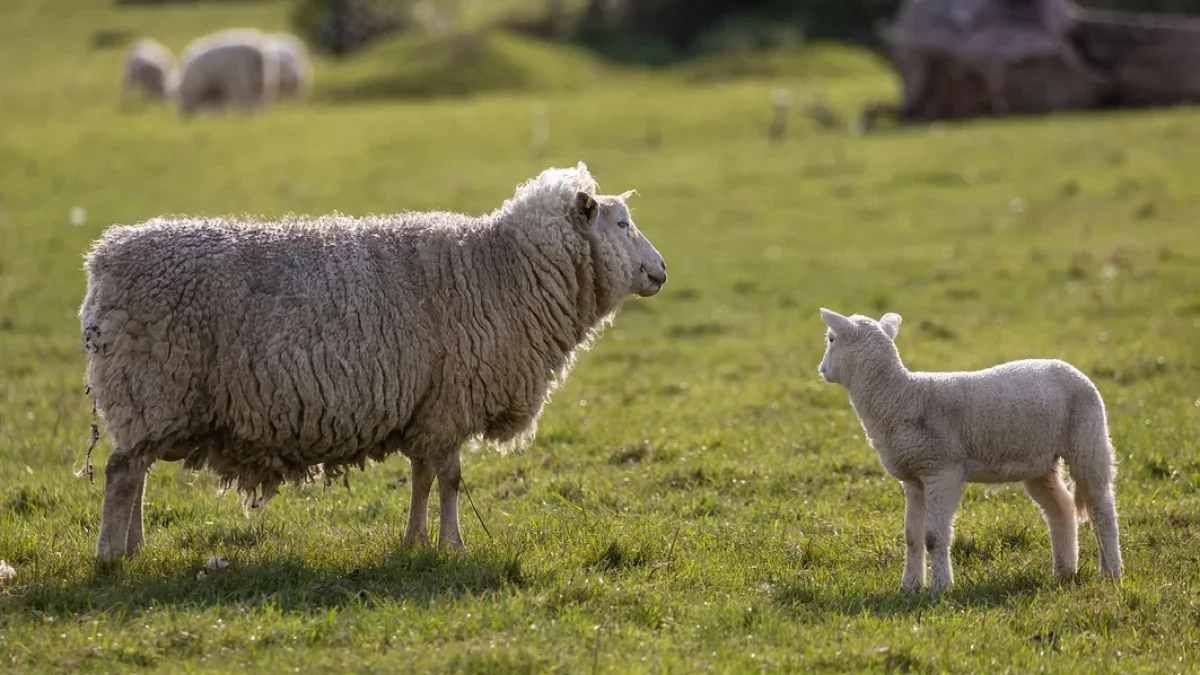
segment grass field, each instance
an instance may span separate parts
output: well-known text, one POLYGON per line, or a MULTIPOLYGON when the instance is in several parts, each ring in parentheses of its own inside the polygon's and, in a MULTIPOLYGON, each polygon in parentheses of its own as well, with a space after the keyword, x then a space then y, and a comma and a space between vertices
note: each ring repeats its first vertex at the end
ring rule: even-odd
POLYGON ((821 129, 797 112, 786 143, 767 143, 772 88, 821 98, 846 115, 870 99, 894 97, 895 82, 866 57, 832 50, 776 60, 766 77, 714 80, 695 69, 631 74, 572 55, 549 59, 563 48, 495 39, 528 74, 512 89, 469 98, 333 100, 328 91, 381 74, 388 44, 346 64, 319 63, 317 99, 308 107, 183 123, 167 108, 119 111, 115 94, 121 51, 88 48, 95 30, 122 28, 157 36, 176 50, 201 31, 242 23, 283 28, 289 4, 203 3, 119 11, 112 2, 11 0, 0 6, 0 556, 17 570, 0 588, 0 672, 656 672, 1195 672, 1200 666, 1200 239, 1200 117, 1194 109, 988 122, 857 136, 821 129), (79 479, 91 421, 76 314, 84 292, 81 255, 105 227, 168 213, 384 212, 405 209, 491 210, 528 176, 585 159, 607 193, 636 188, 635 219, 670 264, 671 280, 657 298, 631 301, 552 399, 534 447, 521 455, 467 454, 463 473, 490 537, 463 500, 466 554, 400 548, 408 502, 407 463, 400 457, 351 476, 351 488, 287 487, 260 521, 244 517, 235 496, 216 497, 214 477, 157 464, 147 488, 147 546, 140 557, 109 570, 93 566, 108 443, 96 448, 96 484, 79 479), (1020 485, 968 487, 952 547, 957 585, 941 598, 901 595, 903 495, 868 445, 843 389, 822 383, 816 371, 824 347, 819 305, 847 313, 903 313, 899 349, 913 369, 969 369, 1029 356, 1062 357, 1091 374, 1105 398, 1120 463, 1116 488, 1127 576, 1117 583, 1100 580, 1090 524, 1081 529, 1081 575, 1073 582, 1054 581, 1047 530, 1020 485), (530 153, 531 106, 545 104, 551 133, 544 155, 530 153), (203 569, 214 554, 229 559, 224 569, 203 569))

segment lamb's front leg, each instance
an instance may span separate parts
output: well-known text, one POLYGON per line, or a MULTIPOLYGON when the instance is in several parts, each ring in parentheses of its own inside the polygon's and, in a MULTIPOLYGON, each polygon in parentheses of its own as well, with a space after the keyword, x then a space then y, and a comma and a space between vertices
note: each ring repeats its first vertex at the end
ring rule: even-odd
POLYGON ((904 521, 904 529, 906 549, 905 565, 901 585, 903 591, 921 591, 925 584, 925 570, 926 564, 924 534, 925 528, 925 489, 919 481, 904 481, 903 486, 906 502, 904 521))
POLYGON ((427 524, 429 496, 434 477, 434 470, 427 458, 410 458, 411 470, 411 500, 408 521, 404 539, 405 545, 425 545, 429 543, 428 528, 427 524))
POLYGON ((963 490, 963 481, 960 474, 948 472, 929 479, 923 480, 926 512, 925 517, 925 544, 931 560, 931 590, 935 593, 941 593, 954 582, 950 556, 950 548, 953 537, 953 523, 963 490))

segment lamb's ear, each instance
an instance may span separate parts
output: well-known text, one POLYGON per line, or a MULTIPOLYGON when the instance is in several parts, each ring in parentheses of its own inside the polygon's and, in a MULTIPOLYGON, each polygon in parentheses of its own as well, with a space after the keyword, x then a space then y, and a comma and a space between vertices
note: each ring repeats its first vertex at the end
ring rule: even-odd
POLYGON ((896 339, 902 320, 901 314, 893 313, 887 313, 880 319, 880 323, 886 333, 892 340, 896 339))
POLYGON ((575 208, 589 226, 593 224, 599 212, 598 204, 592 195, 583 191, 578 191, 575 200, 575 208))
POLYGON ((819 312, 827 326, 836 334, 846 335, 852 333, 855 328, 855 324, 845 317, 831 310, 822 307, 819 312))

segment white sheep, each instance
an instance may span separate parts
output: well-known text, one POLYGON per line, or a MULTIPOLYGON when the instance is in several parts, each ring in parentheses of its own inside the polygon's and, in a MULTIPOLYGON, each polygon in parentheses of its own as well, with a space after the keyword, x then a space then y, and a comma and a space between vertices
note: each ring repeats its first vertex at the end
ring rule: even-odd
POLYGON ((303 41, 295 35, 287 33, 275 33, 267 35, 267 49, 273 53, 279 65, 278 96, 280 100, 289 98, 299 101, 306 100, 311 90, 314 71, 308 49, 303 41))
POLYGON ((158 101, 164 100, 172 96, 174 87, 175 57, 169 48, 153 38, 141 38, 132 45, 126 56, 122 70, 121 92, 123 101, 127 101, 130 93, 139 89, 147 99, 158 101))
POLYGON ((185 119, 202 110, 219 111, 230 105, 237 106, 246 114, 253 113, 274 102, 278 95, 280 71, 278 52, 268 47, 271 43, 267 35, 257 29, 247 28, 232 28, 197 38, 181 52, 177 95, 180 113, 185 119))
POLYGON ((911 372, 905 366, 894 343, 902 316, 888 312, 879 321, 860 315, 846 317, 822 307, 819 312, 828 328, 826 351, 819 369, 824 381, 844 386, 866 434, 887 473, 902 481, 906 498, 905 521, 906 559, 901 588, 915 592, 925 586, 925 551, 931 555, 931 590, 939 593, 953 582, 950 554, 954 520, 965 482, 986 483, 1022 482, 1026 491, 1040 508, 1050 531, 1054 573, 1073 576, 1078 566, 1077 522, 1085 522, 1090 511, 1098 543, 1101 570, 1115 579, 1121 575, 1122 565, 1114 491, 1115 455, 1109 439, 1104 402, 1094 384, 1078 369, 1060 360, 1020 360, 973 372, 911 372), (1074 494, 1063 482, 1060 460, 1064 460, 1074 482, 1074 494))
POLYGON ((139 225, 112 227, 96 242, 86 261, 87 293, 80 310, 89 390, 115 447, 108 460, 97 557, 132 555, 142 542, 142 498, 147 470, 156 460, 184 461, 187 468, 208 467, 244 494, 253 507, 264 504, 284 481, 310 479, 318 466, 329 479, 400 451, 410 459, 412 499, 404 542, 427 543, 428 500, 433 478, 439 479, 441 542, 462 549, 457 507, 461 444, 479 438, 504 448, 531 440, 549 395, 567 375, 579 351, 610 323, 627 296, 654 296, 667 280, 664 259, 633 224, 627 202, 629 194, 602 197, 584 163, 570 169, 549 169, 517 188, 514 196, 490 214, 476 217, 446 212, 410 212, 361 219, 337 215, 272 222, 243 218, 158 218, 139 225))

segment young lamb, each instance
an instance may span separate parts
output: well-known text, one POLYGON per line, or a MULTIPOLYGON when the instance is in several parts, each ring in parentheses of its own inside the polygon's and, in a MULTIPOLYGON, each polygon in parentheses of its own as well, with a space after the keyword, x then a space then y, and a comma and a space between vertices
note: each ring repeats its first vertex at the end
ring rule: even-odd
POLYGON ((274 495, 282 482, 314 478, 318 466, 328 480, 401 451, 410 461, 412 494, 405 543, 428 543, 428 498, 434 478, 439 479, 441 542, 462 549, 457 507, 462 443, 479 438, 502 447, 530 441, 549 395, 566 377, 578 353, 612 321, 626 297, 656 295, 667 280, 665 260, 632 222, 626 194, 605 197, 582 162, 574 169, 550 169, 518 187, 514 196, 490 214, 476 217, 446 212, 411 212, 360 218, 337 215, 272 222, 243 218, 158 218, 139 225, 109 227, 85 261, 88 287, 80 312, 89 390, 114 445, 108 464, 97 554, 100 559, 133 554, 143 541, 142 500, 147 470, 156 460, 184 461, 187 468, 209 467, 257 508, 274 495))
POLYGON ((186 120, 200 110, 218 111, 234 104, 248 115, 275 101, 278 95, 280 68, 278 51, 270 48, 271 42, 268 36, 257 29, 247 28, 232 28, 198 38, 188 45, 181 54, 177 90, 180 115, 186 120))
POLYGON ((160 42, 151 38, 143 38, 135 42, 127 54, 122 71, 121 91, 123 100, 127 100, 130 93, 134 90, 140 90, 147 99, 159 101, 167 99, 173 94, 175 58, 171 50, 160 42))
POLYGON ((906 559, 901 588, 916 592, 925 586, 925 551, 931 555, 931 590, 939 593, 953 582, 950 555, 954 519, 965 482, 994 483, 1022 481, 1027 493, 1040 508, 1050 531, 1054 573, 1073 576, 1078 566, 1077 522, 1085 522, 1090 511, 1098 544, 1101 571, 1114 578, 1121 576, 1122 566, 1114 491, 1115 458, 1108 434, 1105 407, 1097 388, 1081 371, 1060 360, 1020 360, 973 372, 914 372, 907 370, 894 343, 901 323, 900 315, 888 312, 878 321, 862 315, 847 317, 821 307, 820 313, 828 328, 826 352, 819 368, 823 380, 844 386, 866 434, 886 471, 902 482, 906 499, 905 521, 906 559), (1063 482, 1060 460, 1064 460, 1074 481, 1074 494, 1063 482))

